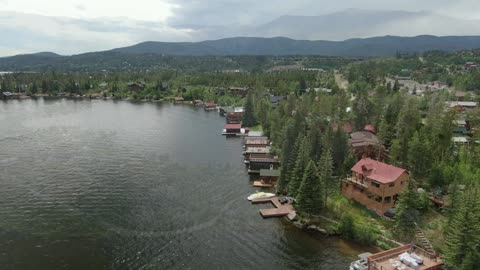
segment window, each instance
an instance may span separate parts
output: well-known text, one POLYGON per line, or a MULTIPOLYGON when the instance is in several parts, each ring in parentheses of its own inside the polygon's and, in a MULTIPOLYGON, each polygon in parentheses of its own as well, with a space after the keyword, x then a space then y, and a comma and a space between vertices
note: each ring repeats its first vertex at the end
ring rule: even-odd
POLYGON ((378 196, 376 196, 375 201, 380 202, 382 202, 382 197, 378 196))
POLYGON ((395 183, 393 182, 389 184, 389 187, 394 187, 395 185, 395 183))
POLYGON ((378 189, 380 187, 380 183, 377 182, 372 180, 371 182, 373 186, 377 187, 378 189))
POLYGON ((402 184, 400 185, 403 185, 403 181, 399 182, 402 184))
POLYGON ((391 198, 392 197, 388 196, 384 198, 385 203, 390 203, 391 202, 391 198))

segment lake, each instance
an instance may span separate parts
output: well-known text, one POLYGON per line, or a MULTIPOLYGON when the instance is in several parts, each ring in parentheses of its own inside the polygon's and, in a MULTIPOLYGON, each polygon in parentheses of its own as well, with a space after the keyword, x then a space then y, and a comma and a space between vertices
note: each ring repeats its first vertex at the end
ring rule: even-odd
POLYGON ((141 103, 94 100, 0 100, 0 269, 287 269, 345 269, 365 248, 340 239, 315 237, 299 230, 283 219, 262 219, 257 210, 270 205, 252 205, 245 198, 254 191, 244 165, 241 138, 228 139, 219 134, 226 121, 215 112, 206 112, 195 107, 157 103, 141 103))

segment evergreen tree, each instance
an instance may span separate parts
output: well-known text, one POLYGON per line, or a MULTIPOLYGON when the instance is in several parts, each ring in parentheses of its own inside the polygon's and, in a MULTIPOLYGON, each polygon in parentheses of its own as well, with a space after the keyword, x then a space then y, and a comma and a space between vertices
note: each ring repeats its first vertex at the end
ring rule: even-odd
POLYGON ((322 184, 317 174, 317 169, 314 162, 310 160, 307 166, 303 175, 303 179, 297 196, 297 206, 299 210, 307 214, 319 214, 321 210, 322 206, 322 184))
POLYGON ((477 183, 477 185, 466 189, 460 204, 455 212, 450 216, 448 229, 446 236, 445 265, 447 269, 473 270, 478 269, 478 265, 480 261, 480 226, 479 222, 480 218, 480 201, 478 198, 480 195, 480 190, 477 183))
MULTIPOLYGON (((408 99, 400 111, 396 128, 396 136, 398 141, 394 143, 397 143, 395 151, 399 151, 395 153, 395 160, 399 165, 403 166, 407 165, 408 159, 407 153, 408 151, 408 143, 417 129, 420 125, 420 114, 418 110, 417 103, 414 99, 408 99)), ((393 153, 390 154, 393 156, 393 153)), ((392 148, 391 152, 393 152, 392 148)))
POLYGON ((252 94, 248 93, 244 108, 243 117, 242 122, 243 126, 250 127, 257 125, 257 121, 255 117, 254 107, 252 94))
POLYGON ((295 164, 296 152, 296 148, 298 144, 296 142, 297 130, 293 124, 290 124, 286 127, 284 141, 282 150, 283 150, 281 171, 279 181, 277 187, 277 191, 280 193, 284 193, 287 189, 290 178, 290 174, 295 164))
POLYGON ((408 144, 408 162, 409 168, 412 172, 414 177, 418 177, 419 178, 427 176, 428 172, 431 168, 432 161, 431 155, 431 149, 429 143, 426 139, 424 135, 422 130, 419 132, 415 132, 413 137, 408 144))
POLYGON ((399 80, 395 80, 392 90, 394 92, 398 92, 400 89, 400 85, 398 81, 399 80))
POLYGON ((303 136, 303 138, 299 139, 300 143, 297 152, 295 164, 293 171, 292 171, 288 187, 288 192, 289 196, 296 197, 297 193, 303 179, 303 175, 305 171, 306 166, 310 159, 310 155, 309 144, 307 136, 303 136))
POLYGON ((396 224, 399 229, 406 231, 413 231, 414 227, 414 223, 418 221, 420 216, 420 213, 418 209, 418 204, 420 199, 416 190, 415 189, 415 182, 412 178, 408 182, 408 186, 406 190, 400 194, 400 198, 397 207, 396 220, 396 224))
POLYGON ((328 150, 324 151, 318 163, 318 174, 324 190, 324 196, 323 200, 326 205, 327 199, 330 193, 334 192, 338 190, 338 184, 333 176, 333 162, 331 150, 327 149, 328 150))
POLYGON ((368 96, 366 89, 358 92, 358 94, 356 98, 353 103, 353 108, 352 108, 354 115, 354 123, 356 130, 362 130, 365 125, 370 123, 373 112, 373 105, 369 99, 368 96))

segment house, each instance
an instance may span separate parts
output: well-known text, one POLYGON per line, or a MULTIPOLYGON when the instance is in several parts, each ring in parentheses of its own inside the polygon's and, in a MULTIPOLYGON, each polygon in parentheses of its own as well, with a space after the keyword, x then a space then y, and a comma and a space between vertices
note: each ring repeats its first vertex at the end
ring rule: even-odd
POLYGON ((248 137, 263 137, 264 135, 263 131, 251 131, 248 133, 248 137))
POLYGON ((99 88, 102 90, 108 90, 108 84, 109 83, 103 82, 99 84, 99 88))
POLYGON ((406 189, 408 184, 409 176, 408 172, 404 169, 397 167, 378 161, 368 158, 363 158, 354 165, 351 170, 351 176, 349 176, 342 181, 341 190, 343 196, 356 201, 369 209, 374 210, 378 215, 383 216, 386 211, 394 207, 400 193, 406 189))
POLYGON ((196 100, 193 101, 193 103, 196 107, 200 107, 204 105, 203 101, 201 100, 196 99, 196 100))
POLYGON ((387 155, 386 150, 384 146, 380 141, 373 131, 369 126, 368 130, 364 130, 351 133, 349 142, 352 152, 356 156, 358 160, 362 158, 367 157, 375 159, 382 160, 386 159, 387 155))
POLYGON ((204 110, 206 111, 210 111, 217 110, 217 104, 213 102, 208 102, 204 104, 204 110))
POLYGON ((278 107, 278 106, 282 100, 286 99, 286 97, 284 96, 279 96, 271 95, 270 98, 271 107, 274 108, 278 107))
POLYGON ((454 109, 458 112, 464 112, 462 111, 472 110, 478 107, 478 103, 477 102, 467 101, 447 101, 446 103, 449 108, 454 109))
POLYGON ((231 112, 226 115, 227 123, 232 124, 237 124, 242 122, 243 114, 243 112, 231 112))
POLYGON ((140 91, 144 89, 146 85, 145 86, 145 82, 141 81, 137 81, 135 82, 131 82, 127 83, 127 88, 128 86, 129 90, 134 91, 140 91))
POLYGON ((280 175, 280 170, 260 169, 260 179, 256 181, 254 181, 253 186, 256 187, 273 187, 274 185, 277 181, 280 175))
POLYGON ((181 103, 185 100, 184 99, 183 97, 175 97, 174 99, 174 103, 177 104, 181 103))
POLYGON ((246 87, 230 87, 227 89, 227 93, 229 93, 233 95, 238 95, 244 97, 248 94, 248 92, 250 89, 246 87))

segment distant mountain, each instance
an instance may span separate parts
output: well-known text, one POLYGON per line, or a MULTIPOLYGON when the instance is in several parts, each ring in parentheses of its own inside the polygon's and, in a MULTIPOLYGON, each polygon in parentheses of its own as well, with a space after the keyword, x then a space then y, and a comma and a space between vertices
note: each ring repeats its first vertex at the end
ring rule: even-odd
POLYGON ((409 37, 388 36, 359 39, 351 39, 343 41, 323 41, 295 40, 281 37, 271 38, 240 37, 198 42, 145 42, 133 46, 115 49, 111 51, 122 53, 135 54, 142 54, 146 53, 166 55, 188 55, 193 56, 214 55, 314 55, 360 57, 370 57, 394 55, 397 51, 406 52, 415 52, 419 53, 430 50, 436 50, 453 51, 467 49, 480 48, 480 36, 452 36, 440 37, 424 35, 423 36, 409 37))
POLYGON ((191 69, 190 65, 194 65, 200 61, 209 61, 209 68, 221 68, 227 66, 233 68, 239 68, 234 65, 228 64, 228 59, 217 59, 213 57, 224 56, 239 56, 248 55, 252 56, 271 55, 310 55, 352 57, 373 57, 393 55, 397 52, 420 53, 431 50, 453 51, 480 48, 480 36, 448 36, 442 37, 423 35, 424 36, 408 37, 388 36, 359 39, 351 39, 343 41, 322 41, 296 40, 282 37, 268 38, 241 37, 197 42, 145 42, 132 46, 100 52, 95 52, 70 56, 60 56, 53 53, 43 53, 0 58, 0 70, 7 71, 26 70, 73 70, 77 71, 96 70, 130 70, 154 68, 168 68, 191 69), (210 56, 214 58, 206 59, 184 59, 191 56, 210 56))
POLYGON ((51 52, 41 52, 37 53, 31 54, 32 55, 44 57, 61 57, 61 55, 51 52))

